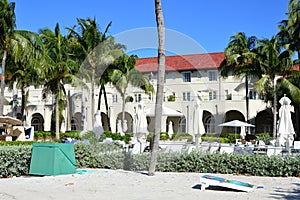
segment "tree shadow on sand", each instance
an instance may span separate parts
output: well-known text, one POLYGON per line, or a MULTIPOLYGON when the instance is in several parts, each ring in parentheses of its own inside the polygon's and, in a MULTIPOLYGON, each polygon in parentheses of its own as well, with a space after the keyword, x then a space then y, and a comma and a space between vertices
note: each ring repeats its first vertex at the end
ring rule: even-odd
POLYGON ((300 183, 294 183, 292 184, 297 186, 298 187, 289 189, 283 188, 277 188, 274 193, 271 194, 271 198, 274 199, 282 199, 291 200, 300 199, 300 183))

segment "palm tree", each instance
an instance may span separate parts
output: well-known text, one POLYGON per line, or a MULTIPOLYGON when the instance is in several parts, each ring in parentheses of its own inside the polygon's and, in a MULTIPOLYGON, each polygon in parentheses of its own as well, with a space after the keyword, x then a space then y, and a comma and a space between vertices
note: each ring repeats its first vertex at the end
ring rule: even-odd
POLYGON ((110 26, 111 26, 111 21, 107 26, 104 32, 105 33, 101 33, 95 19, 88 18, 86 19, 77 19, 78 27, 75 26, 71 28, 67 28, 69 31, 69 37, 74 37, 80 45, 80 51, 77 51, 77 55, 80 59, 80 62, 83 62, 82 67, 90 70, 89 76, 91 77, 87 79, 91 81, 91 107, 92 127, 94 122, 95 106, 95 82, 97 67, 99 64, 99 62, 104 60, 105 55, 104 53, 107 47, 102 43, 107 39, 106 35, 110 26), (78 31, 75 29, 78 28, 78 31))
POLYGON ((245 86, 246 92, 245 96, 246 104, 246 120, 249 124, 249 110, 248 81, 249 77, 257 77, 261 76, 261 71, 257 61, 255 49, 257 42, 257 38, 254 36, 247 37, 244 33, 240 32, 235 35, 230 37, 230 41, 225 51, 225 59, 221 64, 219 68, 219 73, 220 71, 222 77, 227 77, 231 73, 237 77, 245 77, 245 86))
MULTIPOLYGON (((25 111, 27 107, 27 100, 29 93, 29 91, 26 92, 26 88, 27 88, 32 84, 36 85, 36 86, 41 84, 44 76, 43 71, 43 53, 44 51, 43 44, 37 34, 32 32, 26 31, 22 31, 16 30, 14 34, 18 34, 22 35, 22 42, 26 41, 26 44, 22 50, 23 53, 19 53, 17 58, 12 58, 9 60, 11 61, 10 66, 7 70, 7 73, 10 77, 9 88, 12 89, 15 81, 17 84, 17 88, 21 89, 21 95, 22 93, 21 102, 21 107, 22 119, 25 123, 26 117, 25 111)), ((11 55, 13 57, 16 55, 11 55)))
POLYGON ((155 133, 152 150, 148 175, 153 176, 155 171, 159 146, 159 141, 161 129, 162 112, 163 94, 164 85, 165 73, 165 34, 164 21, 161 3, 161 0, 155 0, 155 9, 157 26, 158 34, 158 43, 159 41, 158 50, 158 74, 157 91, 155 107, 155 111, 156 115, 155 120, 155 133))
POLYGON ((66 38, 61 33, 60 28, 57 23, 54 32, 47 28, 47 29, 40 30, 40 36, 45 45, 47 52, 47 56, 45 56, 47 60, 47 65, 45 69, 46 78, 46 82, 44 86, 43 92, 44 96, 50 93, 55 96, 56 130, 56 138, 58 141, 60 137, 59 132, 59 126, 60 122, 59 113, 59 104, 61 100, 69 101, 68 99, 64 85, 65 82, 74 83, 79 83, 82 81, 74 75, 77 71, 76 63, 71 59, 68 53, 68 42, 66 38))
MULTIPOLYGON (((300 58, 300 15, 299 17, 300 10, 300 1, 298 0, 290 0, 288 6, 288 11, 287 16, 289 17, 285 20, 283 20, 279 23, 279 27, 280 31, 278 34, 282 43, 282 45, 296 52, 297 52, 298 61, 297 59, 294 63, 299 64, 300 58)), ((296 103, 295 107, 296 119, 296 121, 299 121, 300 117, 300 105, 296 103)), ((300 127, 299 123, 296 123, 296 130, 299 136, 300 127)), ((292 79, 294 80, 298 79, 296 78, 297 79, 292 79)))
POLYGON ((256 90, 266 98, 268 97, 270 93, 273 93, 273 137, 276 137, 277 110, 277 82, 279 79, 283 80, 279 83, 281 83, 283 87, 290 89, 290 93, 296 95, 293 98, 297 97, 300 93, 298 88, 293 86, 286 78, 292 73, 294 67, 292 57, 293 53, 291 50, 282 48, 279 37, 272 37, 271 40, 267 39, 260 41, 260 45, 257 47, 257 51, 260 62, 260 65, 264 75, 261 79, 256 82, 255 85, 256 90))
POLYGON ((130 85, 134 87, 138 87, 142 89, 147 93, 154 92, 153 87, 148 80, 141 72, 139 72, 135 65, 137 59, 137 55, 126 56, 128 55, 124 55, 120 57, 111 65, 113 65, 110 77, 111 81, 116 88, 119 93, 120 93, 122 100, 122 117, 123 131, 125 132, 124 128, 125 122, 124 124, 125 118, 125 111, 126 95, 127 89, 130 85))
POLYGON ((5 79, 6 75, 5 73, 6 61, 8 54, 12 54, 17 53, 19 49, 21 44, 14 40, 14 35, 16 24, 16 19, 14 10, 15 8, 15 3, 13 2, 8 3, 8 0, 0 0, 0 46, 2 50, 3 54, 1 68, 2 68, 1 85, 0 109, 0 116, 4 115, 3 111, 4 107, 4 99, 5 79))

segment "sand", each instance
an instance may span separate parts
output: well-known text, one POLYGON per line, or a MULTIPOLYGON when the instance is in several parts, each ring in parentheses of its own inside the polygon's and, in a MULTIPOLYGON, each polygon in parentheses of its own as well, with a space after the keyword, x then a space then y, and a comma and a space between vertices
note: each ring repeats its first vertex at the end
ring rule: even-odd
POLYGON ((53 176, 45 176, 41 177, 35 176, 28 176, 0 179, 0 200, 54 200, 92 200, 96 199, 113 200, 117 199, 132 200, 157 200, 164 199, 181 200, 220 199, 225 200, 244 199, 242 200, 251 199, 259 200, 268 199, 300 199, 300 179, 296 177, 279 178, 267 177, 242 176, 214 174, 214 175, 229 179, 246 182, 258 186, 263 186, 263 188, 256 188, 251 192, 246 192, 232 191, 222 188, 211 187, 204 191, 199 190, 201 173, 167 173, 157 172, 154 176, 150 177, 141 172, 132 172, 121 170, 115 170, 99 169, 93 170, 89 169, 80 174, 76 174, 53 176))

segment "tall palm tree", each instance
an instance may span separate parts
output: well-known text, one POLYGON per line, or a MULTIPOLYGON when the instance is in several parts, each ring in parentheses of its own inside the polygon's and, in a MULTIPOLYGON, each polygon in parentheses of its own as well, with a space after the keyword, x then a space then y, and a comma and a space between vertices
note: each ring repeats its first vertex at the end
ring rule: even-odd
POLYGON ((12 89, 15 81, 17 84, 17 88, 21 89, 21 109, 22 119, 25 123, 26 117, 25 111, 27 106, 27 98, 29 94, 26 90, 31 84, 36 85, 36 86, 41 84, 44 76, 43 71, 43 57, 44 49, 43 44, 37 34, 32 32, 16 30, 14 34, 20 34, 22 39, 21 43, 22 42, 26 41, 26 45, 23 46, 22 53, 19 53, 16 58, 12 58, 17 56, 13 54, 11 57, 9 66, 11 66, 7 69, 7 73, 10 77, 9 88, 12 89))
MULTIPOLYGON (((297 52, 297 56, 298 60, 295 61, 295 64, 299 64, 300 60, 300 17, 299 12, 300 14, 300 0, 290 0, 288 6, 288 8, 287 19, 280 22, 278 28, 279 26, 280 31, 278 34, 283 45, 292 50, 296 52, 297 52)), ((296 121, 300 121, 300 107, 299 103, 295 105, 296 121)), ((298 136, 300 131, 300 127, 299 123, 296 123, 295 126, 298 136)), ((292 80, 296 80, 298 78, 296 78, 292 80)))
POLYGON ((225 59, 221 64, 219 68, 219 73, 220 71, 222 77, 227 77, 231 73, 237 77, 245 77, 245 86, 246 92, 245 96, 246 104, 246 120, 249 124, 249 101, 248 88, 249 80, 248 82, 249 77, 257 77, 261 76, 261 71, 259 65, 257 61, 255 49, 257 42, 257 38, 254 36, 247 37, 244 33, 240 32, 235 35, 230 37, 230 41, 228 45, 225 50, 225 59))
POLYGON ((127 89, 130 85, 134 87, 138 87, 142 89, 147 93, 153 92, 154 90, 148 79, 140 72, 138 70, 135 66, 136 60, 137 60, 137 56, 133 55, 130 56, 124 55, 120 57, 112 64, 113 66, 110 77, 111 81, 116 88, 119 93, 120 93, 122 100, 122 121, 123 127, 122 127, 124 132, 126 131, 124 128, 125 122, 124 124, 125 118, 125 111, 126 95, 127 89))
MULTIPOLYGON (((79 57, 81 62, 83 62, 82 66, 90 71, 88 80, 92 81, 91 82, 91 107, 92 127, 94 122, 95 106, 95 82, 98 63, 106 59, 101 59, 107 55, 103 53, 106 49, 104 42, 107 38, 107 32, 111 25, 111 21, 107 26, 104 32, 100 32, 96 19, 86 18, 88 19, 77 19, 78 26, 75 26, 71 28, 68 28, 69 32, 69 37, 74 37, 81 46, 81 51, 77 51, 79 57)), ((108 44, 110 43, 105 43, 108 44)))
POLYGON ((163 94, 164 87, 165 71, 165 32, 164 21, 161 3, 161 0, 155 0, 155 9, 156 19, 158 34, 158 73, 157 90, 155 108, 156 117, 155 118, 155 133, 153 143, 149 168, 148 174, 149 176, 153 176, 155 171, 157 161, 157 157, 159 146, 159 141, 161 129, 162 117, 161 119, 162 114, 163 94))
POLYGON ((5 74, 6 61, 8 54, 17 54, 22 46, 22 44, 17 42, 15 38, 16 16, 14 11, 15 7, 15 3, 13 2, 8 2, 8 0, 0 0, 0 45, 3 54, 1 66, 2 70, 1 83, 1 87, 0 108, 0 116, 4 115, 3 111, 4 107, 4 96, 5 82, 6 72, 5 74))
POLYGON ((40 30, 40 36, 45 45, 45 47, 47 50, 47 54, 46 58, 48 63, 45 69, 46 78, 46 82, 44 86, 43 92, 44 96, 50 93, 55 96, 55 108, 56 118, 55 116, 56 124, 56 138, 58 141, 60 137, 59 130, 59 121, 60 123, 59 114, 59 104, 61 100, 69 101, 67 95, 64 85, 65 82, 74 83, 79 83, 82 81, 74 75, 77 71, 76 63, 71 59, 68 53, 68 42, 66 38, 61 34, 60 28, 58 24, 56 24, 54 32, 48 28, 46 29, 40 30))
POLYGON ((267 94, 273 93, 273 137, 276 137, 277 110, 277 82, 280 78, 283 80, 279 82, 284 85, 282 86, 290 89, 291 93, 295 95, 293 98, 295 98, 300 94, 298 88, 293 86, 286 78, 292 73, 294 67, 292 57, 293 53, 291 50, 282 48, 279 37, 273 37, 270 39, 260 40, 260 44, 257 48, 257 51, 260 62, 260 65, 264 75, 261 79, 256 82, 255 85, 256 90, 266 98, 270 95, 267 94))

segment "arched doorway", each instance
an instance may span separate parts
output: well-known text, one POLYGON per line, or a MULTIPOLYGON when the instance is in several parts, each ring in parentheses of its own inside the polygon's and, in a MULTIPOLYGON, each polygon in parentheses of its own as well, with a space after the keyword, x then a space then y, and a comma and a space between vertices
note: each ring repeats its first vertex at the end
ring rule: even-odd
POLYGON ((213 114, 208 111, 204 110, 203 113, 203 123, 205 128, 205 132, 208 133, 215 133, 216 131, 216 127, 215 129, 216 124, 215 123, 215 119, 213 115, 213 114))
POLYGON ((32 115, 31 122, 31 126, 35 127, 34 128, 34 130, 36 130, 43 131, 44 129, 44 119, 42 115, 38 113, 36 113, 32 115))
POLYGON ((273 114, 271 110, 272 109, 267 109, 258 113, 255 119, 255 125, 256 125, 255 129, 255 133, 272 133, 273 129, 273 114))
MULTIPOLYGON (((125 119, 127 123, 127 128, 126 133, 132 133, 133 131, 133 119, 131 115, 132 114, 130 114, 127 112, 125 112, 125 119)), ((116 121, 116 130, 117 132, 117 128, 118 120, 122 120, 122 113, 119 113, 116 121)))
MULTIPOLYGON (((227 112, 226 111, 224 123, 227 122, 234 120, 239 120, 245 122, 245 118, 243 114, 239 111, 235 110, 232 110, 227 112)), ((222 126, 222 133, 240 133, 240 127, 228 127, 224 126, 223 128, 222 126)))

